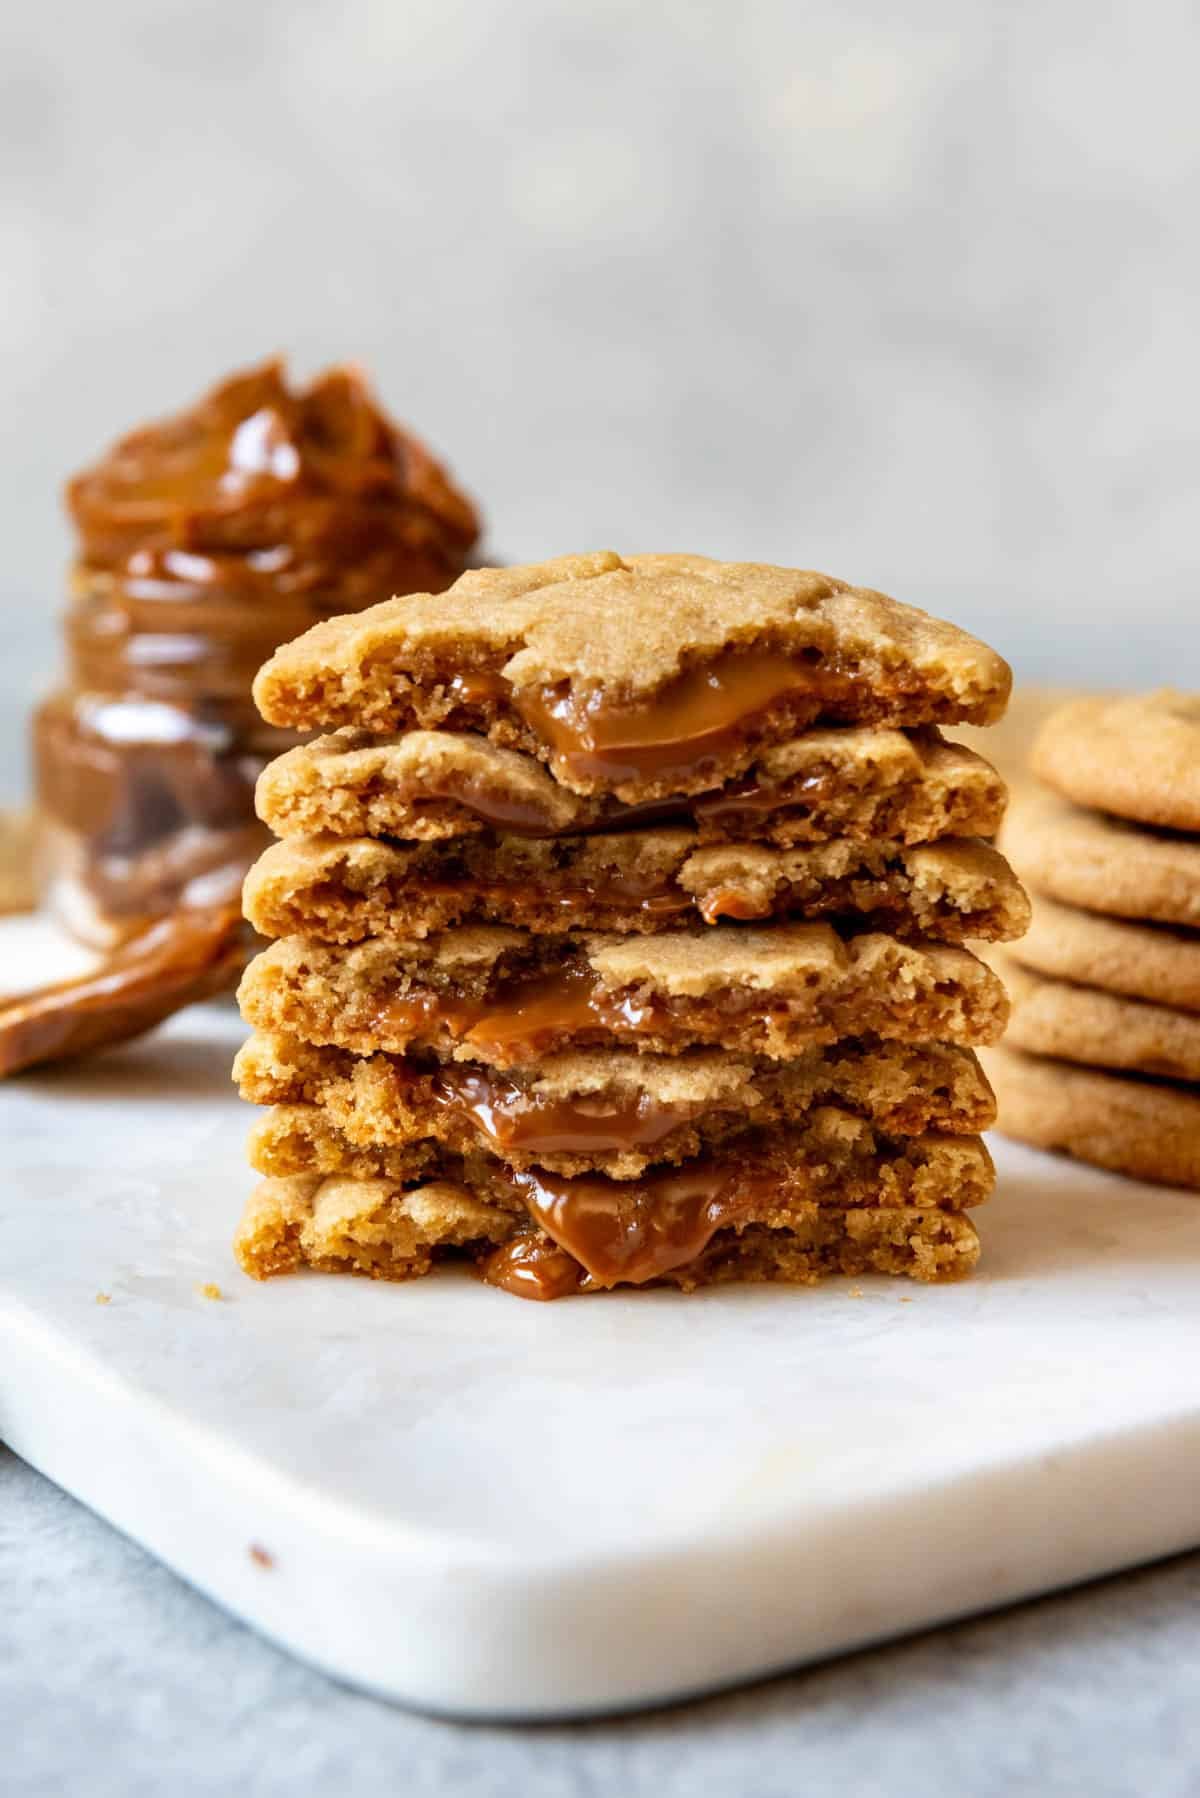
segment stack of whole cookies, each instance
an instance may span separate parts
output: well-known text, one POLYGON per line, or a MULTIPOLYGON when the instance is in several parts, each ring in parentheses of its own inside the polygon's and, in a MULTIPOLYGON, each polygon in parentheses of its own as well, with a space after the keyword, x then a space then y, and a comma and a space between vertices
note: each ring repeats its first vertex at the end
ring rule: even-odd
POLYGON ((1076 699, 1050 716, 1035 743, 1030 765, 1041 781, 1016 794, 1002 844, 1033 891, 1033 927, 1001 964, 1014 1000, 1007 1044, 987 1058, 1000 1100, 1000 1127, 1013 1136, 1137 1177, 1200 1188, 1200 696, 1163 691, 1142 696, 1076 699))
POLYGON ((664 1278, 685 1288, 735 1278, 800 1280, 873 1270, 939 1280, 969 1271, 979 1247, 967 1210, 988 1196, 994 1171, 977 1132, 992 1120, 993 1098, 971 1047, 1001 1034, 1008 1008, 1001 982, 962 944, 1020 934, 1028 904, 1004 860, 983 840, 999 822, 1005 789, 986 761, 940 737, 941 722, 994 720, 1006 704, 1010 674, 998 656, 950 624, 820 575, 688 557, 597 554, 469 574, 442 596, 406 598, 315 627, 264 666, 254 692, 266 720, 297 729, 336 728, 275 761, 259 781, 259 811, 280 837, 246 880, 246 916, 273 943, 247 970, 240 999, 255 1033, 237 1060, 243 1095, 270 1108, 253 1134, 252 1161, 263 1175, 236 1239, 243 1267, 261 1277, 303 1264, 402 1279, 454 1251, 476 1262, 490 1282, 535 1298, 664 1278))

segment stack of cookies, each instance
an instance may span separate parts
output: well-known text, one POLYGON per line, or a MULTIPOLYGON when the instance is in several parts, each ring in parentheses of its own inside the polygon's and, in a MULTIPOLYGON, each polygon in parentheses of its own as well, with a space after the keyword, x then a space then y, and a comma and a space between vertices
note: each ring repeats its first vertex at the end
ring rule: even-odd
POLYGON ((1006 1046, 987 1058, 1000 1101, 1000 1127, 1012 1136, 1136 1177, 1200 1189, 1200 696, 1161 690, 1150 695, 1076 699, 1050 715, 1034 744, 1030 765, 1037 780, 1017 793, 1001 840, 1034 894, 1030 933, 1001 962, 1014 1004, 1006 1046))
POLYGON ((246 971, 240 1001, 254 1032, 235 1070, 244 1096, 267 1107, 250 1152, 262 1175, 236 1238, 242 1266, 260 1278, 299 1266, 410 1278, 450 1254, 471 1259, 490 1283, 533 1298, 664 1280, 680 1286, 877 1271, 937 1280, 967 1273, 979 1253, 968 1211, 988 1196, 994 1172, 978 1132, 992 1121, 993 1098, 971 1046, 998 1038, 1008 1014, 1002 983, 963 944, 1019 935, 1028 905, 1005 861, 986 841, 1001 819, 1005 788, 985 760, 941 738, 940 723, 993 721, 1004 709, 1011 677, 1000 657, 950 624, 820 575, 690 557, 595 554, 468 574, 440 597, 407 597, 313 628, 266 663, 254 688, 264 718, 287 729, 333 731, 278 758, 259 780, 259 812, 279 837, 246 880, 246 916, 272 943, 246 971))

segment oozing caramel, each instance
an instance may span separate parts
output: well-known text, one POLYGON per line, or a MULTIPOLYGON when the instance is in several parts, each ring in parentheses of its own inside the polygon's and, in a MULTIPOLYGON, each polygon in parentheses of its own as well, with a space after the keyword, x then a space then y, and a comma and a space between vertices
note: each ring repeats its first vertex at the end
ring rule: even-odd
POLYGON ((654 1003, 603 994, 595 974, 587 966, 569 965, 553 972, 514 978, 487 997, 467 1000, 428 992, 398 998, 385 1004, 377 1020, 382 1027, 407 1039, 441 1027, 456 1041, 503 1054, 511 1061, 525 1060, 547 1051, 560 1037, 649 1026, 654 1014, 654 1003))
POLYGON ((608 1288, 622 1282, 642 1284, 697 1259, 718 1229, 732 1225, 744 1212, 751 1196, 734 1168, 702 1163, 685 1170, 658 1172, 634 1181, 620 1181, 601 1176, 558 1177, 541 1170, 512 1172, 512 1177, 534 1218, 554 1241, 581 1265, 593 1285, 608 1288))
POLYGON ((433 1095, 437 1104, 468 1114, 493 1145, 501 1152, 516 1148, 527 1152, 579 1154, 625 1150, 657 1144, 704 1109, 703 1103, 657 1101, 643 1091, 620 1101, 587 1098, 553 1099, 533 1093, 491 1069, 443 1068, 434 1076, 433 1095))
POLYGON ((517 709, 537 735, 551 747, 566 770, 577 777, 614 783, 652 776, 693 777, 707 762, 727 751, 750 721, 785 700, 797 728, 811 721, 829 704, 845 698, 853 683, 813 661, 771 649, 728 653, 715 663, 687 670, 647 700, 621 705, 606 699, 603 690, 581 697, 560 686, 514 693, 517 709))
POLYGON ((764 906, 750 899, 743 890, 725 887, 717 890, 704 899, 700 906, 701 914, 707 924, 715 924, 722 918, 738 921, 749 921, 770 915, 770 904, 764 906))
POLYGON ((417 810, 429 803, 457 803, 494 831, 538 838, 557 835, 592 835, 654 825, 709 824, 752 833, 759 820, 785 808, 808 812, 829 801, 836 792, 837 781, 827 772, 772 782, 753 775, 712 790, 685 796, 626 804, 609 798, 594 814, 561 828, 542 802, 497 794, 466 777, 399 788, 397 796, 417 810))
POLYGON ((566 1252, 534 1231, 523 1231, 485 1257, 478 1269, 485 1281, 519 1297, 542 1301, 552 1300, 577 1292, 585 1276, 583 1268, 566 1252))

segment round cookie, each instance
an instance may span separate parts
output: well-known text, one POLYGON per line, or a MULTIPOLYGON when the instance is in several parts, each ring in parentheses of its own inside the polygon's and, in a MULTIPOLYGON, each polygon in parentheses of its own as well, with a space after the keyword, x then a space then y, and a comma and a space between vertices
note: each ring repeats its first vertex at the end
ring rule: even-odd
POLYGON ((1022 965, 1040 974, 1189 1011, 1200 1011, 1200 933, 1176 927, 1130 921, 1078 909, 1041 894, 1037 897, 1030 928, 1011 952, 1022 965))
POLYGON ((1076 699, 1050 716, 1035 741, 1030 758, 1032 771, 1068 799, 1140 822, 1185 831, 1200 831, 1200 695, 1162 689, 1148 694, 1076 699))
POLYGON ((1200 1093, 1121 1075, 1071 1066, 1004 1047, 987 1051, 982 1058, 998 1098, 1000 1132, 1043 1149, 1061 1151, 1090 1164, 1144 1180, 1200 1190, 1200 1093))
POLYGON ((1104 914, 1164 923, 1200 926, 1200 839, 1157 835, 1120 820, 1072 804, 1055 795, 1029 786, 1015 792, 997 843, 1029 886, 1062 902, 1104 914))
POLYGON ((1016 1048, 1081 1064, 1115 1068, 1181 1081, 1200 1081, 1200 1017, 1180 1010, 1043 977, 1028 970, 1006 955, 990 955, 1007 988, 1013 1006, 1005 1040, 1016 1048))

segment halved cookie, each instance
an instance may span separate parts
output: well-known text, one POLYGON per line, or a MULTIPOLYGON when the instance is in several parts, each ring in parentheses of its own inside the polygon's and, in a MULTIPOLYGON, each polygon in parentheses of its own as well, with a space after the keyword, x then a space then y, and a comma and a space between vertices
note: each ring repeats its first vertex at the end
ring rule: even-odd
POLYGON ((440 727, 473 730, 546 761, 559 783, 580 794, 609 793, 629 803, 700 791, 743 775, 765 745, 782 742, 816 721, 916 725, 967 720, 983 724, 1001 716, 1012 682, 1003 659, 963 631, 889 598, 819 574, 684 555, 621 557, 604 552, 522 567, 471 571, 445 593, 391 600, 360 614, 321 623, 279 650, 260 671, 253 689, 259 710, 272 723, 306 729, 350 725, 379 730, 440 727))
POLYGON ((1006 787, 983 757, 943 738, 934 727, 907 732, 881 727, 810 729, 786 741, 765 746, 745 777, 725 787, 642 805, 628 805, 606 796, 581 796, 560 785, 534 755, 502 747, 477 734, 447 730, 412 730, 395 735, 346 728, 288 751, 269 764, 256 785, 259 816, 280 836, 326 834, 427 840, 481 833, 553 836, 670 822, 690 824, 700 843, 747 840, 782 846, 846 836, 858 841, 887 838, 909 845, 951 835, 993 836, 1003 815, 1006 787))
POLYGON ((965 1045, 998 1040, 1007 1018, 1007 1000, 997 977, 965 949, 907 942, 876 933, 843 938, 825 923, 706 928, 643 937, 588 934, 578 938, 539 936, 493 927, 465 927, 425 938, 375 940, 345 948, 290 937, 273 944, 249 966, 238 993, 245 1018, 259 1028, 367 1053, 420 1051, 507 1068, 569 1049, 621 1047, 671 1055, 696 1045, 721 1045, 732 1053, 786 1060, 813 1044, 867 1034, 907 1042, 946 1041, 965 1045))
POLYGON ((381 1053, 364 1058, 345 1050, 256 1031, 239 1053, 234 1071, 242 1097, 261 1105, 319 1107, 351 1143, 387 1146, 431 1139, 460 1153, 486 1149, 521 1167, 536 1164, 568 1174, 597 1169, 625 1178, 652 1164, 689 1159, 749 1128, 796 1121, 822 1105, 836 1105, 891 1135, 918 1135, 933 1130, 962 1135, 985 1130, 994 1119, 994 1099, 973 1051, 947 1045, 845 1042, 811 1048, 791 1062, 753 1062, 711 1049, 667 1057, 606 1049, 560 1054, 527 1067, 504 1071, 465 1063, 429 1064, 381 1053))
POLYGON ((399 1281, 424 1275, 439 1261, 465 1258, 488 1282, 521 1297, 548 1299, 625 1284, 673 1284, 686 1291, 731 1280, 812 1283, 830 1275, 892 1274, 929 1282, 962 1278, 974 1268, 979 1252, 978 1237, 969 1217, 937 1208, 823 1206, 799 1199, 789 1207, 762 1207, 761 1221, 734 1207, 705 1173, 698 1179, 675 1175, 673 1191, 656 1194, 657 1222, 636 1201, 623 1216, 603 1201, 580 1196, 591 1227, 572 1227, 570 1202, 547 1190, 536 1215, 513 1193, 510 1205, 479 1200, 465 1184, 437 1181, 406 1188, 391 1180, 299 1175, 262 1180, 247 1205, 233 1245, 243 1269, 258 1279, 309 1267, 399 1281), (582 1261, 546 1229, 543 1214, 563 1238, 588 1257, 582 1261))
POLYGON ((978 839, 951 839, 907 849, 892 842, 839 842, 787 849, 741 844, 699 847, 691 830, 654 828, 607 835, 546 840, 507 835, 410 844, 337 837, 292 837, 269 847, 245 879, 245 916, 265 936, 303 935, 339 944, 388 935, 425 935, 460 924, 498 923, 545 933, 598 929, 646 933, 697 920, 839 917, 860 927, 954 943, 1018 937, 1029 923, 1029 902, 1002 855, 978 839))

